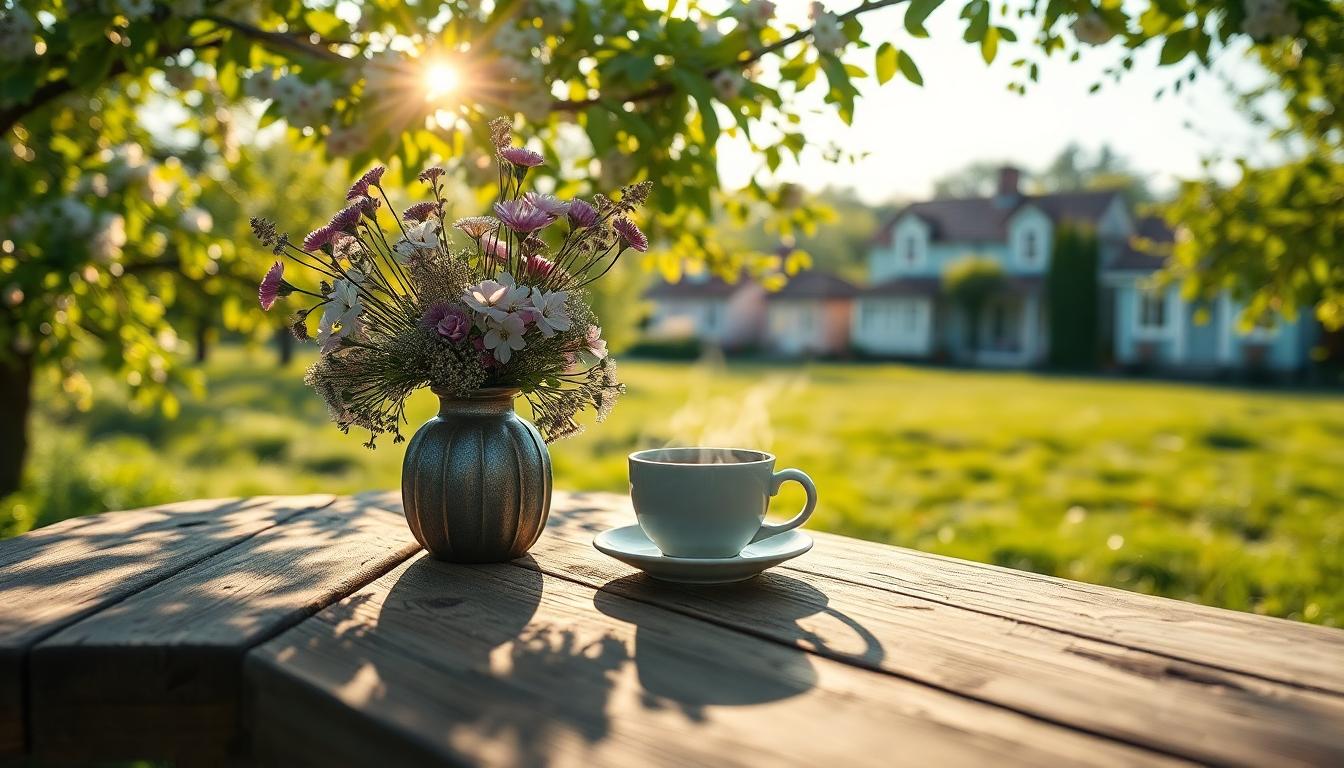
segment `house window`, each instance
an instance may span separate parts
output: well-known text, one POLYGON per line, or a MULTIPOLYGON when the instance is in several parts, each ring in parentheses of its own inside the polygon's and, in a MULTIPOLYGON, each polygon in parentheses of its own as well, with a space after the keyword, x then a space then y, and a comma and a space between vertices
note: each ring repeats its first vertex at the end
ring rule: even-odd
POLYGON ((1005 345, 1008 338, 1008 316, 1007 307, 1002 304, 997 304, 992 308, 990 317, 991 321, 991 330, 990 334, 992 342, 996 347, 1005 345))
POLYGON ((1036 231, 1027 231, 1023 237, 1023 256, 1026 263, 1031 264, 1037 263, 1039 254, 1039 243, 1036 231))
POLYGON ((917 327, 917 309, 913 303, 907 303, 904 309, 904 328, 906 332, 913 333, 917 327))
POLYGON ((1140 294, 1139 317, 1139 328, 1151 330, 1160 330, 1166 328, 1166 300, 1163 293, 1154 291, 1145 291, 1140 294))
POLYGON ((705 317, 705 322, 706 330, 713 331, 718 327, 720 311, 719 305, 711 303, 706 306, 705 317))
POLYGON ((905 259, 908 264, 913 264, 916 260, 917 256, 918 238, 913 235, 906 237, 905 259))

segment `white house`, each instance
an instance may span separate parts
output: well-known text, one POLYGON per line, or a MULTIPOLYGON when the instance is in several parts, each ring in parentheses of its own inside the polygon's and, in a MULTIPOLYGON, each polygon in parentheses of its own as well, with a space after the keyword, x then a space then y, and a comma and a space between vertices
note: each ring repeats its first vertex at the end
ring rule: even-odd
POLYGON ((918 358, 942 358, 985 366, 1026 367, 1044 362, 1049 335, 1044 292, 1057 227, 1065 222, 1094 229, 1101 241, 1125 241, 1134 227, 1124 198, 1115 191, 1083 192, 1033 196, 1020 193, 1017 169, 1003 168, 997 192, 993 197, 937 200, 908 205, 881 229, 869 254, 871 286, 860 293, 853 321, 855 346, 871 354, 918 358), (977 333, 970 332, 971 314, 944 295, 943 276, 950 265, 970 256, 991 259, 999 263, 1005 277, 1003 289, 979 309, 977 333))
MULTIPOLYGON (((1244 304, 1225 291, 1211 300, 1187 301, 1176 285, 1160 286, 1153 278, 1162 265, 1160 256, 1127 246, 1103 261, 1102 281, 1112 295, 1114 324, 1114 355, 1117 362, 1127 367, 1173 369, 1192 372, 1263 371, 1281 374, 1297 373, 1310 363, 1310 351, 1318 337, 1318 326, 1298 314, 1290 320, 1276 317, 1249 328, 1241 327, 1244 304)), ((1149 242, 1161 243, 1171 236, 1163 230, 1139 232, 1149 242)))

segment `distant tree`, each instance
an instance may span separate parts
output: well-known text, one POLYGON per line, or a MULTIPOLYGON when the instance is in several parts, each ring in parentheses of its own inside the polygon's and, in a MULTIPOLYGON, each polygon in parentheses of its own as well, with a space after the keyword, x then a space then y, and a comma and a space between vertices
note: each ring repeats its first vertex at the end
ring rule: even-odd
POLYGON ((971 350, 979 349, 980 320, 984 307, 988 300, 1003 289, 1005 281, 1003 269, 999 261, 982 256, 974 255, 960 258, 947 266, 944 271, 942 281, 943 291, 951 300, 965 311, 969 326, 967 330, 967 343, 971 350))
POLYGON ((1057 231, 1046 286, 1049 323, 1049 341, 1048 362, 1051 367, 1064 370, 1091 370, 1097 366, 1099 329, 1098 249, 1096 236, 1090 231, 1064 224, 1057 231))
POLYGON ((1012 164, 1005 161, 976 160, 934 181, 933 192, 935 198, 966 198, 987 197, 993 195, 997 186, 999 172, 1002 167, 1012 164))

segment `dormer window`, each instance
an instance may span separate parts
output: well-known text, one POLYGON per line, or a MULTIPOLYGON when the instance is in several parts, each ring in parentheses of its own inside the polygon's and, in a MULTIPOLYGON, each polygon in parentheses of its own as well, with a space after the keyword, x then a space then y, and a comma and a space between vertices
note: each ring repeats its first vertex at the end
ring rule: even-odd
POLYGON ((1026 264, 1034 264, 1038 263, 1039 257, 1039 243, 1036 231, 1028 231, 1024 234, 1023 241, 1023 257, 1026 264))
POLYGON ((913 265, 917 258, 918 237, 912 235, 906 238, 905 249, 905 262, 909 265, 913 265))

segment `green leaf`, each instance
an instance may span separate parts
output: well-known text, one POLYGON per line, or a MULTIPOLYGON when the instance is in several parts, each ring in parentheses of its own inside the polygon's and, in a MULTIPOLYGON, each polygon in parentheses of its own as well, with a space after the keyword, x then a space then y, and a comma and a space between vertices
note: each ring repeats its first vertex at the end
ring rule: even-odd
POLYGON ((88 87, 96 87, 106 78, 118 51, 118 46, 108 42, 91 45, 82 50, 70 66, 70 80, 81 88, 88 87))
POLYGON ((1164 66, 1173 64, 1185 58, 1191 51, 1198 32, 1196 29, 1183 29, 1168 36, 1163 45, 1159 58, 1159 64, 1164 66))
POLYGON ((980 43, 980 47, 983 58, 986 64, 991 64, 995 58, 997 54, 999 35, 997 28, 990 27, 986 32, 980 43))
POLYGON ((922 86, 924 82, 921 74, 912 58, 903 51, 899 51, 897 61, 898 67, 904 77, 912 83, 918 86, 922 86))
POLYGON ((904 21, 905 28, 913 36, 919 38, 928 37, 928 33, 924 26, 924 22, 935 9, 940 6, 943 0, 911 0, 905 14, 904 21))
POLYGON ((600 156, 606 153, 614 145, 614 128, 609 109, 601 105, 594 105, 585 110, 585 129, 593 145, 595 153, 600 156))
POLYGON ((879 47, 876 54, 876 76, 879 84, 885 84, 894 76, 897 70, 897 50, 890 42, 884 42, 879 47))
POLYGON ((679 88, 693 97, 697 104, 707 142, 712 146, 717 140, 720 130, 714 107, 713 94, 706 79, 698 73, 681 67, 675 67, 669 72, 669 76, 679 88))

